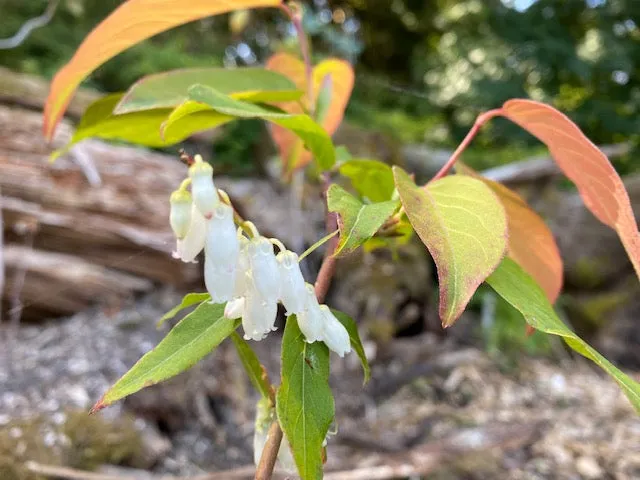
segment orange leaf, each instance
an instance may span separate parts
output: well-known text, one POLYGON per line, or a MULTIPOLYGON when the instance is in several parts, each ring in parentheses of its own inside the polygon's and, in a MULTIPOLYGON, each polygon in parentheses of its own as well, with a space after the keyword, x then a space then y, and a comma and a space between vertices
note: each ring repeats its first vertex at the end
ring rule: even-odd
POLYGON ((71 60, 54 77, 45 107, 44 120, 44 135, 50 139, 72 96, 81 81, 98 67, 116 55, 136 44, 159 33, 180 25, 206 17, 239 9, 263 7, 277 7, 282 0, 188 0, 128 0, 121 5, 89 34, 80 46, 71 60))
POLYGON ((508 244, 508 255, 526 271, 541 287, 545 292, 550 303, 554 303, 560 292, 563 280, 563 263, 556 243, 552 233, 540 216, 528 206, 526 202, 520 195, 501 184, 483 177, 472 169, 460 162, 456 162, 456 172, 472 176, 482 181, 493 190, 505 208, 507 218, 509 235, 508 244))
POLYGON ((547 145, 554 159, 567 177, 575 183, 586 205, 599 220, 617 231, 639 277, 640 277, 640 237, 637 224, 632 210, 628 194, 621 179, 607 158, 582 132, 568 117, 550 106, 534 101, 517 99, 506 102, 501 109, 502 114, 526 130, 547 145))
MULTIPOLYGON (((348 62, 334 58, 323 60, 312 71, 313 87, 313 101, 315 106, 321 87, 326 76, 330 74, 331 82, 331 97, 329 107, 322 121, 322 125, 329 135, 333 135, 342 121, 346 107, 354 85, 354 71, 348 62)), ((300 90, 307 91, 307 85, 304 63, 294 56, 286 53, 274 54, 267 62, 266 68, 277 72, 289 77, 300 90)), ((271 130, 272 136, 279 150, 283 164, 287 165, 291 157, 301 146, 299 139, 289 131, 274 125, 271 130)), ((278 105, 284 110, 290 113, 302 113, 302 108, 298 103, 290 102, 278 105)), ((303 151, 299 156, 296 164, 288 167, 295 168, 301 167, 309 163, 311 156, 309 152, 303 151)), ((303 102, 305 108, 309 109, 308 98, 303 102)))

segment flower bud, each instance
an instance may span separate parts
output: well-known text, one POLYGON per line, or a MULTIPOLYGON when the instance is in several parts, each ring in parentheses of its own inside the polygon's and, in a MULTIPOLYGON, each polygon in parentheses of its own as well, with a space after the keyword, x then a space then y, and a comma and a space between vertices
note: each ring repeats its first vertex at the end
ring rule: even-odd
POLYGON ((288 251, 280 251, 276 258, 278 262, 281 286, 280 298, 288 314, 300 314, 304 309, 306 302, 306 297, 307 293, 304 279, 302 275, 298 261, 298 257, 294 252, 288 251))
POLYGON ((235 268, 239 253, 239 242, 233 220, 233 211, 231 207, 221 202, 214 210, 211 218, 208 222, 205 246, 205 252, 207 257, 211 260, 212 264, 220 267, 232 265, 235 268))
POLYGON ((236 273, 236 267, 235 263, 221 264, 216 264, 209 255, 205 254, 204 277, 206 289, 211 296, 211 303, 221 304, 230 301, 232 297, 236 273))
POLYGON ((259 341, 266 337, 267 334, 274 329, 277 311, 277 301, 267 301, 260 296, 256 290, 251 290, 245 298, 245 306, 242 319, 243 328, 245 333, 244 338, 259 341))
POLYGON ((342 357, 351 351, 351 347, 349 335, 345 327, 340 322, 326 305, 321 305, 320 309, 324 318, 323 329, 323 340, 330 350, 332 350, 342 357))
POLYGON ((305 308, 297 315, 298 325, 301 331, 304 335, 307 342, 310 343, 323 340, 323 329, 324 317, 321 309, 316 297, 314 289, 312 285, 306 284, 304 300, 305 300, 305 308))
POLYGON ((194 203, 205 218, 210 218, 216 206, 220 203, 217 191, 213 181, 213 168, 207 163, 203 161, 201 157, 196 156, 196 161, 189 169, 188 173, 191 180, 191 189, 194 203))
POLYGON ((186 190, 180 189, 173 192, 170 197, 170 224, 175 236, 179 239, 183 239, 186 235, 191 225, 192 199, 191 194, 186 190))
POLYGON ((183 239, 178 239, 176 250, 173 254, 174 258, 178 258, 187 263, 193 262, 197 255, 204 249, 207 229, 207 223, 204 217, 196 207, 192 204, 191 209, 191 220, 189 229, 183 239))
POLYGON ((252 240, 249 245, 249 255, 251 267, 251 274, 253 279, 253 283, 256 289, 265 300, 272 302, 277 302, 280 296, 280 274, 277 261, 274 253, 273 246, 269 240, 264 237, 257 237, 252 240))
POLYGON ((244 311, 245 299, 243 296, 242 298, 238 298, 228 301, 225 307, 224 312, 224 317, 228 319, 233 319, 242 318, 244 311))

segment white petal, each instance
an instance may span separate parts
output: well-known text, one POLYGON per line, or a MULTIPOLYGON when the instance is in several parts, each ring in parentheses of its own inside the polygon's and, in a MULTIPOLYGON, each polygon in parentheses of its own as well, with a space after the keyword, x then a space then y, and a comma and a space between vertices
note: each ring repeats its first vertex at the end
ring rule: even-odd
POLYGON ((305 304, 305 308, 297 315, 298 325, 308 343, 312 343, 324 339, 323 331, 324 333, 323 326, 325 319, 322 311, 318 302, 312 285, 306 283, 305 304))
POLYGON ((280 298, 288 314, 300 314, 304 309, 307 299, 307 293, 304 279, 301 272, 298 261, 298 256, 289 250, 278 254, 277 259, 280 273, 281 289, 280 298))
POLYGON ((194 203, 202 214, 207 218, 210 218, 214 210, 219 203, 219 199, 217 191, 212 178, 213 170, 209 164, 201 161, 193 164, 189 169, 189 176, 191 180, 191 189, 194 203))
POLYGON ((273 328, 275 323, 277 311, 277 303, 274 301, 267 301, 254 291, 250 291, 245 300, 245 305, 244 314, 242 319, 242 323, 245 334, 245 338, 258 341, 263 339, 273 328))
POLYGON ((181 259, 184 262, 192 262, 195 258, 204 248, 207 228, 207 222, 195 205, 192 207, 190 227, 186 235, 183 239, 178 239, 177 244, 177 248, 174 256, 181 259))
POLYGON ((263 237, 258 237, 253 239, 249 245, 249 250, 252 276, 255 287, 264 299, 270 301, 277 302, 280 296, 280 274, 277 261, 274 253, 273 246, 269 240, 263 237))
POLYGON ((350 352, 351 348, 349 335, 346 329, 333 314, 326 305, 321 305, 320 309, 324 318, 323 340, 327 346, 341 357, 350 352))
POLYGON ((214 263, 210 257, 205 253, 204 277, 207 290, 211 297, 211 303, 225 303, 232 299, 233 289, 235 283, 236 269, 235 263, 221 264, 214 263))
POLYGON ((233 220, 233 211, 231 207, 221 202, 215 209, 211 218, 208 222, 205 246, 205 251, 208 258, 216 265, 227 265, 230 263, 236 264, 239 253, 239 242, 233 220))
POLYGON ((240 245, 240 250, 238 258, 236 270, 237 270, 233 294, 234 298, 241 297, 246 295, 251 285, 251 278, 249 274, 250 270, 250 263, 248 251, 248 240, 242 236, 239 241, 240 245))
POLYGON ((184 190, 178 190, 173 192, 170 198, 170 225, 175 235, 179 239, 183 239, 187 234, 191 225, 192 209, 192 201, 191 194, 184 190))
POLYGON ((235 319, 243 317, 245 302, 245 297, 240 297, 242 298, 237 298, 228 302, 225 307, 224 312, 224 317, 230 319, 235 319))

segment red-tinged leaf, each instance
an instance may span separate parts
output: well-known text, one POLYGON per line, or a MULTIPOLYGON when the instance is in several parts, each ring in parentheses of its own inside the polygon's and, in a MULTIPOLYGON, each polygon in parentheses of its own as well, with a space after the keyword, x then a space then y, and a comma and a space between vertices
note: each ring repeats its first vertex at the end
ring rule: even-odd
MULTIPOLYGON (((328 105, 323 111, 321 124, 330 136, 334 134, 343 119, 344 113, 354 85, 354 71, 349 63, 340 59, 330 58, 319 63, 313 70, 313 101, 315 105, 322 90, 322 85, 330 85, 331 90, 328 105)), ((274 125, 270 132, 278 148, 283 162, 289 169, 302 167, 310 162, 311 156, 309 152, 301 150, 301 146, 299 140, 287 130, 274 125), (295 163, 291 164, 292 159, 295 163)), ((267 61, 266 68, 286 76, 292 80, 297 88, 306 92, 308 87, 306 80, 305 67, 304 63, 294 56, 284 53, 280 53, 273 56, 267 61)), ((280 108, 290 113, 302 113, 303 109, 299 103, 295 102, 279 103, 280 108)), ((302 103, 306 109, 310 109, 307 96, 302 103)))
POLYGON ((552 305, 556 300, 562 287, 563 277, 563 264, 558 247, 551 231, 539 215, 529 207, 522 197, 502 184, 485 178, 461 162, 456 162, 456 172, 471 176, 483 182, 492 189, 504 206, 507 217, 509 235, 508 246, 508 255, 520 265, 543 289, 552 305))
POLYGON ((436 180, 421 188, 417 186, 407 173, 399 167, 393 167, 395 182, 403 207, 412 226, 430 252, 437 266, 440 292, 440 316, 444 327, 452 325, 463 311, 471 297, 478 287, 496 268, 504 256, 507 246, 507 222, 504 208, 493 191, 482 182, 467 176, 455 175, 436 180))
POLYGON ((44 120, 44 135, 51 140, 56 127, 77 87, 83 79, 101 65, 116 55, 136 44, 157 34, 183 24, 203 18, 239 9, 266 7, 277 7, 282 0, 190 0, 186 2, 182 0, 128 0, 121 5, 89 34, 80 46, 71 60, 54 77, 45 107, 44 120))
POLYGON ((639 277, 640 277, 640 236, 628 195, 621 179, 607 158, 583 133, 568 117, 550 106, 530 100, 515 99, 505 103, 501 110, 503 115, 526 130, 547 145, 554 159, 567 177, 575 183, 586 205, 599 220, 617 231, 639 277))

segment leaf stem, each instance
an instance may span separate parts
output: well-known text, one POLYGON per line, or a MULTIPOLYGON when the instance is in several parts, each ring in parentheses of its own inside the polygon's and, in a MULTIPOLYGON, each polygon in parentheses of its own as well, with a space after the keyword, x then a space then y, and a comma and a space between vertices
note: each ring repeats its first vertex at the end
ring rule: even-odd
POLYGON ((269 480, 271 479, 283 437, 283 433, 278 421, 276 419, 271 425, 267 434, 267 439, 256 471, 255 480, 269 480))
POLYGON ((465 149, 471 142, 482 126, 495 116, 502 114, 502 109, 493 109, 479 115, 468 133, 460 144, 453 153, 449 159, 430 181, 435 181, 445 176, 449 172, 465 149))

